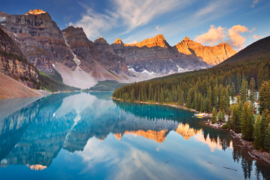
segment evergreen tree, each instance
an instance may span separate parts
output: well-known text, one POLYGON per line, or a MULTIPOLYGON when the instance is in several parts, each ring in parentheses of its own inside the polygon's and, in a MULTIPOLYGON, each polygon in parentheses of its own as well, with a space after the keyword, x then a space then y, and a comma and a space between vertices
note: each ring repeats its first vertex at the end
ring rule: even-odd
POLYGON ((255 89, 255 81, 253 77, 252 77, 250 81, 250 100, 253 104, 254 101, 255 89))
POLYGON ((150 82, 149 87, 149 91, 148 100, 151 101, 153 100, 154 96, 152 84, 150 82))
POLYGON ((192 89, 190 89, 188 93, 187 102, 187 107, 190 108, 192 103, 192 99, 191 95, 192 89))
POLYGON ((239 104, 235 104, 237 105, 234 105, 233 109, 232 120, 232 128, 235 132, 240 133, 241 131, 241 110, 239 104))
POLYGON ((234 82, 232 82, 231 91, 230 97, 231 96, 233 97, 236 96, 235 86, 234 82))
POLYGON ((241 90, 241 100, 243 103, 246 102, 247 87, 247 84, 245 80, 242 81, 241 90))
POLYGON ((201 93, 199 97, 200 97, 200 103, 199 101, 200 105, 200 112, 201 112, 205 111, 203 109, 203 100, 204 102, 202 95, 201 97, 201 93))
POLYGON ((220 111, 221 111, 225 110, 225 106, 226 106, 225 102, 224 98, 225 100, 224 96, 225 98, 225 90, 224 88, 221 92, 220 97, 220 111))
POLYGON ((264 134, 265 136, 266 130, 267 128, 270 123, 270 114, 268 114, 265 121, 264 126, 264 130, 263 128, 264 134))
POLYGON ((214 89, 213 98, 214 107, 217 108, 218 108, 218 86, 216 85, 214 89))
POLYGON ((264 148, 270 152, 270 124, 269 124, 267 129, 266 132, 264 140, 264 145, 263 143, 264 148))
POLYGON ((200 105, 198 101, 199 98, 197 92, 195 92, 194 99, 194 103, 193 104, 195 105, 193 105, 195 108, 195 110, 200 111, 200 105))
POLYGON ((225 98, 224 96, 225 106, 225 110, 226 114, 229 114, 230 108, 230 101, 229 92, 230 86, 228 85, 225 92, 225 98))
POLYGON ((218 115, 218 121, 221 122, 225 122, 225 115, 224 110, 222 111, 220 111, 218 115))
POLYGON ((134 101, 134 90, 133 88, 131 92, 130 99, 132 101, 134 101))
POLYGON ((160 102, 161 104, 164 103, 164 92, 162 88, 161 87, 160 96, 160 102))
POLYGON ((270 109, 270 80, 269 82, 265 81, 264 80, 259 91, 259 95, 260 107, 260 112, 261 114, 264 110, 269 109, 270 109))
POLYGON ((260 150, 262 149, 263 145, 263 137, 261 133, 261 119, 259 115, 258 117, 255 124, 254 133, 254 148, 260 150))
POLYGON ((212 124, 216 123, 217 121, 217 112, 215 107, 213 107, 212 116, 211 120, 212 124))
POLYGON ((243 108, 241 116, 241 128, 242 136, 244 140, 252 140, 253 132, 253 114, 250 109, 249 104, 248 102, 245 102, 243 108))

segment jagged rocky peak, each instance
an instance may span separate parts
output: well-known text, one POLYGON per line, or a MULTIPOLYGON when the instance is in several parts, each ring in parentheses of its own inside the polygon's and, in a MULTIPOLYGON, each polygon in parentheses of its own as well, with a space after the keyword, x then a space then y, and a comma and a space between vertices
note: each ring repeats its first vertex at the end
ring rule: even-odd
POLYGON ((117 38, 113 44, 124 44, 120 38, 117 38))
POLYGON ((212 65, 216 65, 222 62, 235 54, 237 52, 226 43, 221 43, 215 46, 205 46, 192 40, 191 40, 187 37, 185 37, 182 41, 174 46, 177 48, 178 52, 183 54, 196 56, 204 60, 207 64, 212 65))
POLYGON ((158 35, 152 38, 147 39, 135 44, 130 45, 130 46, 145 47, 143 46, 150 47, 162 47, 167 48, 171 46, 167 43, 167 42, 165 38, 162 34, 158 34, 158 35))
POLYGON ((112 53, 113 54, 115 54, 113 49, 107 42, 103 37, 101 37, 99 38, 94 41, 94 45, 99 49, 104 51, 108 51, 112 53))
POLYGON ((70 26, 65 29, 61 31, 64 33, 64 34, 67 40, 69 41, 72 36, 74 39, 75 40, 79 40, 78 38, 88 39, 87 38, 87 37, 85 33, 84 32, 83 28, 79 27, 76 27, 76 28, 72 26, 70 26))
POLYGON ((31 10, 28 12, 23 15, 37 15, 46 13, 46 12, 40 9, 34 9, 36 10, 31 10))
POLYGON ((101 44, 100 43, 108 44, 106 40, 102 37, 100 37, 94 41, 95 45, 97 43, 101 44))

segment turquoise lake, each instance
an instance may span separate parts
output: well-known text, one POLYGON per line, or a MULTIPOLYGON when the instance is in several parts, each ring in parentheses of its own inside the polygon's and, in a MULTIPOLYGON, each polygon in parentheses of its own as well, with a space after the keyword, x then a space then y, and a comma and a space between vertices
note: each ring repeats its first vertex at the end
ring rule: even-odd
POLYGON ((246 150, 239 147, 233 138, 227 132, 210 128, 205 125, 206 119, 195 118, 192 112, 165 106, 138 104, 114 101, 110 98, 112 93, 95 92, 97 93, 64 93, 48 96, 40 99, 36 98, 29 98, 6 100, 0 100, 0 180, 27 179, 160 179, 192 179, 196 180, 203 179, 212 180, 233 179, 270 179, 270 166, 261 161, 252 160, 246 150))

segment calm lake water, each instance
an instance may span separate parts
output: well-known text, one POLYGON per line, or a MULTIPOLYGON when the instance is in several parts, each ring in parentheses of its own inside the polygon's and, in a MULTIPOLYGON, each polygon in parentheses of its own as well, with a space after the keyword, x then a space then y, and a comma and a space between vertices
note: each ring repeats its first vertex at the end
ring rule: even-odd
POLYGON ((270 166, 260 161, 253 161, 244 149, 238 147, 229 134, 223 131, 212 129, 204 125, 205 120, 195 118, 191 112, 170 107, 154 105, 147 105, 119 102, 110 99, 111 93, 72 93, 52 95, 41 99, 29 98, 0 101, 0 180, 23 179, 186 179, 215 179, 270 179, 270 166))

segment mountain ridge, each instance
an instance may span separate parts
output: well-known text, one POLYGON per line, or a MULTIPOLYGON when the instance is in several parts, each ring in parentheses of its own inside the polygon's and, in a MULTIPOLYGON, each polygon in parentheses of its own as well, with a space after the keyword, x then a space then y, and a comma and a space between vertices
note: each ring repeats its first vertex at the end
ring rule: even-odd
MULTIPOLYGON (((0 13, 0 26, 16 44, 19 48, 28 62, 38 69, 38 70, 50 75, 54 75, 56 70, 60 73, 64 83, 70 86, 74 86, 80 88, 88 88, 94 85, 99 81, 108 80, 116 80, 121 83, 128 83, 145 80, 170 74, 207 68, 213 66, 208 64, 194 52, 185 54, 174 46, 170 46, 165 37, 161 33, 155 36, 134 44, 125 44, 119 37, 115 42, 110 44, 102 37, 92 41, 88 39, 83 29, 71 26, 61 30, 48 13, 42 10, 31 10, 27 13, 22 15, 10 15, 6 13, 0 13)), ((183 41, 191 41, 187 36, 183 41)), ((185 47, 190 51, 191 47, 185 47)))

